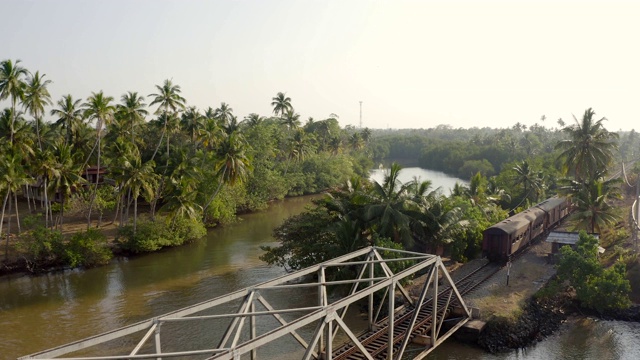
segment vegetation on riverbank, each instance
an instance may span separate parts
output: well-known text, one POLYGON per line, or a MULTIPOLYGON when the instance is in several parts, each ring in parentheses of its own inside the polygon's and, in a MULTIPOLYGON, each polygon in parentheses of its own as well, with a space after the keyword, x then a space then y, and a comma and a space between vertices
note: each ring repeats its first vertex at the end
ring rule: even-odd
MULTIPOLYGON (((317 120, 310 118, 303 124, 289 97, 280 92, 271 99, 273 115, 264 116, 252 113, 239 120, 228 103, 202 110, 188 105, 187 100, 181 96, 181 87, 167 79, 146 97, 133 90, 121 95, 119 101, 101 91, 94 92, 83 100, 67 94, 54 103, 47 89, 53 84, 43 73, 27 71, 20 61, 5 60, 0 63, 0 101, 7 100, 11 106, 0 112, 0 191, 2 206, 0 218, 0 238, 4 242, 1 271, 13 266, 40 269, 56 263, 72 266, 89 266, 103 263, 102 257, 94 262, 72 260, 78 256, 63 256, 66 250, 80 254, 85 248, 76 250, 65 228, 70 226, 74 233, 79 232, 78 219, 84 218, 85 229, 102 228, 108 224, 116 224, 118 241, 109 245, 115 250, 136 253, 178 245, 202 236, 202 229, 233 221, 237 213, 264 209, 270 201, 303 194, 315 193, 339 185, 354 175, 365 176, 373 165, 365 149, 371 135, 367 129, 341 128, 336 114, 317 120), (25 215, 30 217, 31 226, 23 225, 25 215), (140 219, 141 206, 146 214, 140 219)), ((90 248, 102 241, 87 234, 82 246, 90 248)))

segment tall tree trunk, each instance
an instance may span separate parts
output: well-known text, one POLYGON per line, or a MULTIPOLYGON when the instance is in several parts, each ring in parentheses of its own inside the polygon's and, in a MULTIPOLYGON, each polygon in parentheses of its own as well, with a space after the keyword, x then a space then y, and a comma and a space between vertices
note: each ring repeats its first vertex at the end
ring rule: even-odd
POLYGON ((14 192, 15 211, 16 215, 16 221, 18 229, 18 236, 21 232, 21 226, 19 218, 19 212, 17 198, 17 192, 14 192))
POLYGON ((135 236, 137 229, 137 198, 138 197, 134 198, 134 219, 133 232, 134 236, 135 236))
POLYGON ((23 193, 25 196, 27 200, 28 208, 29 213, 32 213, 31 204, 29 193, 29 187, 28 185, 24 185, 23 188, 23 193))
POLYGON ((218 186, 215 192, 214 193, 203 208, 203 219, 206 218, 206 211, 207 209, 210 205, 219 192, 223 183, 223 180, 226 173, 226 166, 221 175, 218 186))
POLYGON ((49 214, 50 204, 48 198, 48 182, 46 176, 43 179, 43 186, 44 184, 43 193, 45 213, 45 227, 49 228, 49 214))
POLYGON ((35 117, 36 129, 36 134, 38 142, 39 150, 42 151, 42 144, 40 135, 39 120, 39 119, 36 113, 35 117))
POLYGON ((5 259, 8 259, 9 242, 10 238, 11 230, 11 222, 12 202, 10 196, 11 191, 8 191, 8 197, 9 197, 8 201, 9 205, 8 214, 8 219, 7 230, 5 248, 5 259))
POLYGON ((87 229, 91 228, 91 218, 92 208, 94 204, 97 193, 98 184, 100 176, 100 171, 101 149, 101 139, 100 130, 98 130, 97 141, 97 170, 95 184, 93 194, 92 194, 87 217, 88 218, 87 229))
MULTIPOLYGON (((2 233, 4 222, 4 218, 6 206, 10 192, 8 190, 3 202, 2 210, 2 213, 0 217, 0 241, 2 238, 2 233)), ((8 257, 8 237, 5 249, 5 261, 8 257)))
POLYGON ((63 222, 64 210, 65 200, 65 196, 62 196, 61 202, 60 219, 60 229, 61 233, 63 229, 63 222))

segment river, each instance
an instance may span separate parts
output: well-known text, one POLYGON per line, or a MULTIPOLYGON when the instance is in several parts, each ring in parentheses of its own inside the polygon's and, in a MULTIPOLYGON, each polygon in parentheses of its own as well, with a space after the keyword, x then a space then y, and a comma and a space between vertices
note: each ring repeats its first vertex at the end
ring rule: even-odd
MULTIPOLYGON (((401 170, 398 176, 399 182, 406 183, 412 181, 416 178, 420 181, 428 180, 432 182, 432 186, 431 190, 439 189, 442 194, 448 196, 457 182, 463 185, 468 185, 468 181, 453 177, 439 171, 430 170, 417 167, 406 167, 401 170)), ((378 168, 380 169, 375 169, 370 172, 370 179, 382 183, 389 170, 388 168, 378 168)))
MULTIPOLYGON (((133 323, 137 321, 162 314, 276 277, 284 273, 281 268, 268 266, 259 260, 260 245, 275 244, 270 232, 286 218, 302 211, 313 197, 299 197, 276 202, 265 212, 242 215, 238 223, 209 231, 206 238, 188 245, 138 257, 117 259, 107 266, 88 270, 72 270, 37 276, 15 276, 0 278, 0 360, 12 359, 133 323)), ((486 354, 481 350, 449 340, 431 355, 430 359, 464 360, 469 359, 640 359, 640 326, 636 323, 591 321, 568 324, 562 332, 528 349, 495 356, 486 354)), ((281 300, 300 304, 316 302, 316 294, 308 292, 298 292, 281 300)), ((273 359, 280 359, 279 353, 295 354, 288 348, 274 348, 273 359)), ((348 320, 353 323, 359 320, 356 313, 348 320)))

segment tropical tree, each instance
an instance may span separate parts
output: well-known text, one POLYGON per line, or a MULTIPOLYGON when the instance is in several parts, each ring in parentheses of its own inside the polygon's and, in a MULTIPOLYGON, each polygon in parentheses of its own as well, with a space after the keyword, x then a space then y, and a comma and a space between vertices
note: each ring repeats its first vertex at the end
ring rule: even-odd
POLYGON ((252 113, 248 115, 247 115, 241 123, 246 124, 251 127, 252 126, 256 126, 260 124, 264 119, 263 117, 256 113, 252 113))
POLYGON ((118 105, 116 114, 127 122, 130 128, 131 143, 135 143, 135 128, 144 123, 145 116, 148 115, 144 101, 144 97, 135 92, 130 91, 121 96, 121 104, 118 105))
POLYGON ((49 186, 46 192, 59 193, 61 201, 59 223, 61 230, 63 225, 65 201, 71 196, 73 190, 77 188, 86 181, 81 175, 82 169, 79 159, 75 158, 72 147, 67 144, 60 144, 54 151, 54 171, 48 171, 51 176, 49 186))
POLYGON ((206 211, 219 192, 223 184, 228 184, 233 185, 246 179, 248 174, 252 169, 251 159, 246 154, 247 145, 243 137, 237 133, 232 133, 223 140, 217 152, 217 160, 215 161, 214 170, 218 178, 218 185, 216 190, 210 197, 203 208, 204 215, 206 218, 206 211))
MULTIPOLYGON (((18 234, 21 232, 18 207, 17 204, 17 193, 20 188, 29 184, 32 180, 30 176, 25 172, 22 163, 22 157, 18 154, 11 152, 6 152, 0 158, 0 191, 4 192, 4 198, 2 208, 2 212, 0 216, 0 238, 1 240, 5 211, 7 203, 9 204, 8 212, 10 217, 12 212, 12 204, 15 204, 15 216, 18 229, 18 234)), ((11 221, 9 218, 5 247, 5 260, 8 256, 9 241, 11 230, 11 221)))
POLYGON ((69 93, 57 102, 58 108, 50 110, 51 115, 58 117, 56 124, 66 130, 65 142, 70 145, 73 141, 73 134, 77 132, 83 117, 83 110, 81 107, 81 99, 74 100, 69 93))
POLYGON ((289 111, 293 111, 293 108, 291 104, 291 98, 287 97, 284 92, 278 92, 276 96, 272 98, 271 106, 273 107, 273 113, 277 116, 282 116, 289 111))
POLYGON ((38 70, 36 73, 28 79, 24 98, 23 105, 30 114, 34 116, 36 128, 36 135, 39 149, 42 149, 42 144, 40 130, 40 126, 41 118, 44 113, 44 105, 52 105, 51 97, 47 88, 47 86, 52 82, 49 80, 44 80, 45 74, 41 76, 38 70))
POLYGON ((580 122, 574 115, 575 125, 563 128, 563 131, 569 135, 569 139, 560 141, 556 146, 561 152, 559 156, 566 170, 571 172, 575 177, 576 180, 581 181, 591 178, 597 173, 606 168, 608 164, 612 161, 617 144, 614 140, 618 138, 617 133, 611 133, 605 129, 603 123, 607 119, 603 118, 596 120, 594 118, 595 112, 590 108, 585 111, 580 122))
POLYGON ((169 146, 170 140, 167 134, 167 122, 169 119, 169 112, 174 113, 185 108, 186 100, 180 95, 181 89, 179 85, 174 85, 171 80, 166 79, 162 86, 156 85, 157 92, 149 95, 154 100, 150 103, 150 107, 157 104, 160 105, 154 114, 164 114, 163 121, 164 119, 164 125, 161 137, 151 159, 153 160, 165 136, 167 137, 167 156, 169 151, 169 146))
MULTIPOLYGON (((30 173, 38 180, 36 183, 42 191, 42 196, 40 200, 41 206, 45 211, 45 226, 48 227, 53 224, 53 220, 49 197, 49 180, 58 176, 58 169, 52 148, 46 148, 43 150, 36 149, 35 155, 29 165, 30 173)), ((34 208, 36 207, 34 202, 34 208)))
POLYGON ((90 204, 87 216, 88 220, 88 228, 91 224, 91 211, 97 194, 97 190, 100 177, 101 165, 101 148, 102 130, 104 125, 109 123, 113 118, 113 115, 115 110, 115 106, 111 104, 113 97, 105 96, 102 91, 97 93, 93 92, 91 96, 87 98, 87 102, 83 104, 85 108, 84 114, 88 119, 96 121, 96 137, 97 159, 97 175, 93 194, 91 198, 90 204))
POLYGON ((407 214, 406 202, 407 202, 406 196, 408 188, 412 186, 410 183, 402 184, 398 178, 400 172, 402 168, 399 164, 393 163, 388 174, 385 175, 383 183, 373 182, 370 195, 372 198, 369 204, 365 208, 365 217, 370 227, 382 237, 386 237, 396 242, 402 242, 406 247, 410 247, 414 244, 411 235, 411 218, 407 214))
POLYGON ((143 163, 138 153, 138 156, 134 156, 129 159, 125 160, 121 170, 123 170, 123 179, 121 191, 122 194, 130 191, 134 207, 134 214, 133 231, 135 235, 137 229, 138 199, 142 192, 146 199, 152 199, 157 185, 158 177, 154 171, 155 164, 153 160, 143 163))
POLYGON ((7 108, 0 112, 0 144, 5 144, 7 151, 12 151, 26 156, 23 160, 27 160, 29 156, 33 155, 33 139, 31 130, 29 126, 26 122, 21 111, 14 114, 12 109, 7 108))
POLYGON ((224 127, 227 126, 233 115, 233 110, 230 106, 230 105, 224 102, 222 102, 220 106, 221 107, 216 108, 214 112, 213 117, 219 121, 220 126, 224 127))
MULTIPOLYGON (((23 98, 26 85, 23 79, 28 75, 28 71, 24 68, 18 65, 22 61, 16 60, 14 64, 11 60, 5 60, 0 63, 0 101, 10 98, 12 111, 11 113, 13 116, 10 122, 12 130, 14 125, 16 112, 16 105, 18 100, 22 100, 23 98)), ((14 140, 12 136, 9 143, 13 144, 14 140)))
POLYGON ((561 187, 560 191, 571 199, 574 210, 569 219, 574 225, 576 229, 584 229, 593 233, 602 231, 605 226, 609 226, 614 224, 620 220, 615 208, 610 203, 611 200, 621 198, 619 185, 623 180, 617 178, 606 180, 602 177, 604 171, 596 173, 597 178, 580 182, 573 180, 564 180, 565 186, 561 187))
POLYGON ((296 129, 300 127, 301 123, 299 119, 300 115, 297 113, 295 113, 293 109, 289 109, 285 111, 285 112, 282 116, 282 124, 284 124, 288 129, 289 133, 291 133, 291 131, 296 129))
POLYGON ((193 146, 195 147, 196 143, 197 136, 201 130, 204 126, 204 118, 197 109, 196 107, 190 107, 182 114, 180 123, 182 130, 188 134, 193 146))
POLYGON ((523 189, 523 201, 531 198, 531 191, 534 195, 534 201, 537 201, 540 193, 544 186, 542 172, 537 172, 532 168, 527 160, 525 160, 511 168, 514 172, 513 180, 516 185, 522 185, 523 189))

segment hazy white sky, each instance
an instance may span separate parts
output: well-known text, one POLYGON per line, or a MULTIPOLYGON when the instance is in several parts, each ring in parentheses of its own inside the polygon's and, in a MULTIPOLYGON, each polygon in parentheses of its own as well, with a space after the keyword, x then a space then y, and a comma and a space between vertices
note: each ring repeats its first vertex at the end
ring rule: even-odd
POLYGON ((100 89, 117 99, 129 89, 147 95, 156 91, 154 86, 169 78, 181 86, 189 105, 217 107, 223 101, 231 105, 239 119, 252 112, 269 115, 271 98, 279 91, 286 92, 304 121, 310 116, 321 120, 333 112, 339 115, 341 125, 359 125, 359 101, 363 101, 363 125, 373 128, 427 128, 446 123, 455 127, 511 127, 517 122, 555 127, 559 117, 568 122, 592 106, 599 117, 606 117, 609 131, 639 129, 640 71, 640 1, 396 1, 297 0, 213 1, 125 0, 87 1, 3 0, 0 24, 0 59, 22 59, 22 65, 32 71, 41 70, 53 81, 49 89, 56 102, 64 93, 83 98, 100 89))

